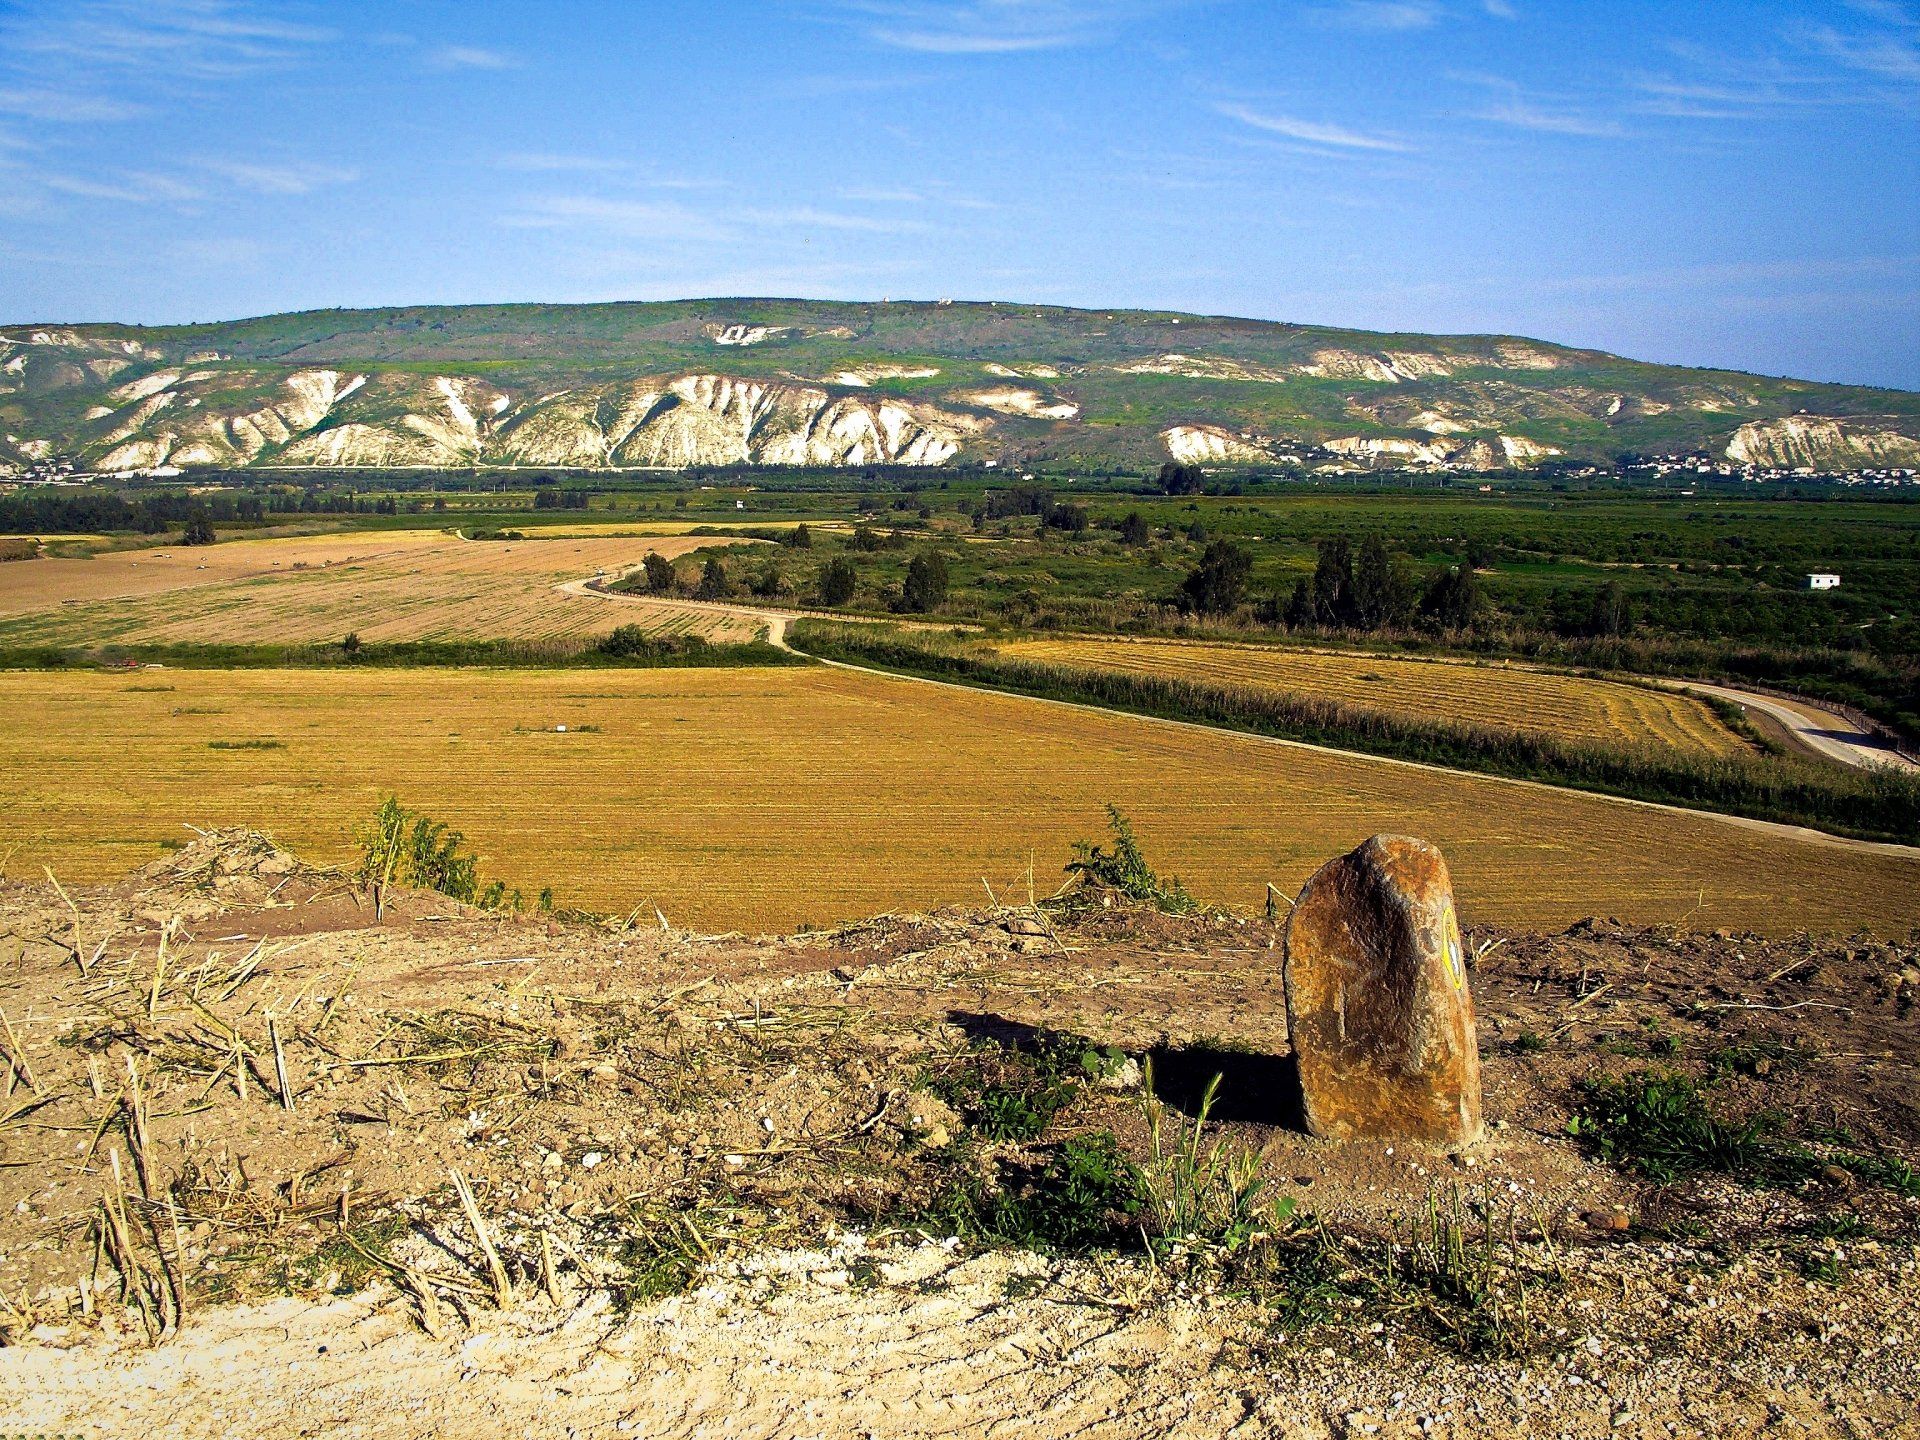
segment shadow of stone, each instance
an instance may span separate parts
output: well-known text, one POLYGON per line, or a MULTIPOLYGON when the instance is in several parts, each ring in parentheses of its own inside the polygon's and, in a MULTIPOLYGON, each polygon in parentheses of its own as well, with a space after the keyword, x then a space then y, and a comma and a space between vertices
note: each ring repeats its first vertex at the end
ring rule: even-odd
MULTIPOLYGON (((1134 1058, 1152 1062, 1156 1094, 1163 1103, 1191 1119, 1197 1114, 1207 1085, 1218 1074, 1221 1082, 1210 1120, 1265 1125, 1307 1134, 1297 1063, 1292 1055, 1277 1056, 1204 1044, 1177 1046, 1162 1044, 1134 1058)), ((1074 1033, 1040 1027, 997 1014, 950 1010, 946 1018, 972 1041, 1033 1054, 1051 1045, 1072 1049, 1095 1048, 1095 1042, 1074 1033)))
POLYGON ((1205 1090, 1216 1074, 1222 1078, 1210 1118, 1219 1121, 1268 1125, 1307 1133, 1296 1058, 1220 1048, 1201 1044, 1181 1047, 1162 1045, 1147 1053, 1153 1066, 1156 1093, 1162 1102, 1190 1118, 1197 1115, 1205 1090))

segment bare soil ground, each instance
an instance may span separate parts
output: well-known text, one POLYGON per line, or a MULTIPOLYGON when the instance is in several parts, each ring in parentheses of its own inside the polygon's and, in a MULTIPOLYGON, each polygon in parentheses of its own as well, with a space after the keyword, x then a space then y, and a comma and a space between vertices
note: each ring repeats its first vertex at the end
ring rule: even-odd
POLYGON ((370 1435, 1386 1435, 1920 1434, 1920 1194, 1898 1159, 1920 1155, 1920 952, 1912 942, 1836 942, 1582 922, 1563 934, 1471 933, 1491 1133, 1469 1150, 1318 1142, 1297 1128, 1274 924, 1217 915, 1176 919, 1122 906, 885 916, 827 933, 701 937, 645 924, 487 915, 429 895, 398 895, 377 922, 367 896, 250 834, 223 831, 118 884, 60 894, 44 884, 0 886, 0 1328, 0 1429, 199 1436, 248 1429, 370 1435), (1104 1144, 1156 1174, 1142 1064, 1150 1061, 1163 1131, 1184 1133, 1212 1075, 1223 1081, 1202 1145, 1247 1154, 1297 1213, 1237 1246, 1161 1235, 1105 1191, 1079 1210, 1058 1162, 1104 1144), (1728 1122, 1765 1115, 1790 1172, 1687 1170, 1662 1184, 1569 1130, 1597 1076, 1690 1074, 1728 1122))

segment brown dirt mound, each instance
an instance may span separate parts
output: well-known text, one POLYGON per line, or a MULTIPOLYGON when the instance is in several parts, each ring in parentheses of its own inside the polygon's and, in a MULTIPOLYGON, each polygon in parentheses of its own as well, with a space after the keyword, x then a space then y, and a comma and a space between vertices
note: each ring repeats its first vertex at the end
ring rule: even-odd
POLYGON ((425 894, 398 897, 381 924, 352 888, 248 833, 214 832, 119 885, 59 896, 48 886, 0 885, 0 997, 8 1088, 0 1106, 0 1331, 31 1346, 0 1359, 0 1425, 214 1434, 231 1414, 370 1434, 490 1434, 563 1420, 583 1433, 696 1434, 731 1417, 737 1434, 975 1434, 998 1420, 1042 1435, 1501 1434, 1547 1422, 1566 1433, 1747 1433, 1788 1420, 1814 1434, 1902 1433, 1920 1407, 1920 1199, 1836 1164, 1765 1187, 1710 1173, 1654 1185, 1568 1134, 1583 1080, 1672 1068, 1696 1077, 1727 1117, 1765 1115, 1811 1154, 1920 1153, 1920 974, 1913 946, 1689 933, 1588 920, 1561 935, 1471 933, 1491 1135, 1472 1150, 1318 1142, 1297 1128, 1272 924, 1217 915, 1178 919, 1123 908, 892 916, 808 936, 701 937, 656 927, 483 914, 425 894), (1147 1060, 1176 1129, 1215 1073, 1224 1083, 1205 1140, 1256 1155, 1266 1182, 1311 1215, 1268 1270, 1149 1261, 1123 1223, 1031 1253, 1004 1230, 1072 1142, 1112 1135, 1122 1155, 1147 1162, 1150 1143, 1138 1077, 1147 1060), (1416 1275, 1415 1226, 1438 1215, 1499 1254, 1499 1304, 1439 1295, 1472 1275, 1416 1275), (491 1264, 451 1179, 464 1179, 514 1298, 501 1313, 491 1264))

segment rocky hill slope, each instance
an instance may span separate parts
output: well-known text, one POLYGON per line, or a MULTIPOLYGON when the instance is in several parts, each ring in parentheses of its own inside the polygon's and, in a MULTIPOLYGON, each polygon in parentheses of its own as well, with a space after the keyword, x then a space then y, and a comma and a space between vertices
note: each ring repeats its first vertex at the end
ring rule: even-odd
POLYGON ((1658 366, 1513 337, 1394 335, 1161 312, 1072 310, 1001 303, 844 303, 739 299, 636 304, 441 307, 314 312, 200 326, 0 326, 0 472, 58 459, 101 471, 240 466, 409 467, 678 467, 695 464, 932 465, 977 460, 1150 464, 1168 456, 1208 464, 1301 463, 1312 467, 1506 469, 1555 460, 1703 451, 1757 467, 1841 470, 1920 466, 1920 394, 1658 366))

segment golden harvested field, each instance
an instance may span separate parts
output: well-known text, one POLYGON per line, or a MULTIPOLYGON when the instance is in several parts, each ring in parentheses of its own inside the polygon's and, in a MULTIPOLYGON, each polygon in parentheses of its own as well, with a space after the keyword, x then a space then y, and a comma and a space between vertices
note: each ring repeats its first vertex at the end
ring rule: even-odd
POLYGON ((12 876, 111 877, 152 858, 189 823, 258 825, 317 860, 344 861, 350 832, 388 791, 468 832, 489 871, 532 893, 552 883, 563 902, 610 910, 656 901, 675 923, 740 929, 822 924, 891 908, 985 901, 984 876, 1001 896, 1024 895, 1029 856, 1042 891, 1056 883, 1071 840, 1100 833, 1107 799, 1131 813, 1151 853, 1207 900, 1252 910, 1269 880, 1291 892, 1320 862, 1379 830, 1425 835, 1447 850, 1469 919, 1558 927, 1588 913, 1736 929, 1905 932, 1920 921, 1920 859, 1509 782, 1442 773, 993 694, 822 668, 798 669, 562 671, 363 670, 0 674, 0 851, 12 876), (281 749, 217 748, 270 741, 281 749))
POLYGON ((1692 754, 1721 755, 1751 752, 1751 746, 1727 729, 1702 702, 1689 696, 1574 676, 1501 666, 1213 643, 1076 639, 1005 644, 994 647, 1000 654, 1030 660, 1141 673, 1222 685, 1239 685, 1346 703, 1421 720, 1444 720, 1547 733, 1574 740, 1658 744, 1692 754))
POLYGON ((351 631, 370 641, 445 639, 539 639, 593 636, 632 622, 654 633, 694 633, 718 641, 751 640, 765 628, 749 618, 692 609, 628 606, 554 591, 555 584, 636 566, 650 550, 674 558, 715 542, 703 537, 564 538, 474 543, 440 531, 419 530, 228 542, 206 547, 124 551, 85 560, 38 559, 0 566, 0 642, 22 645, 80 645, 110 643, 281 643, 337 640, 351 631))

